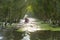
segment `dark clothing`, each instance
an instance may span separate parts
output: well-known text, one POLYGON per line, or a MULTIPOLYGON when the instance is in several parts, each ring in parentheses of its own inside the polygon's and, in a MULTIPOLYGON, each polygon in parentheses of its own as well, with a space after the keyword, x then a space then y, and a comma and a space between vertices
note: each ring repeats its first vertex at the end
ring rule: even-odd
POLYGON ((25 18, 25 23, 28 23, 29 21, 29 19, 25 18))

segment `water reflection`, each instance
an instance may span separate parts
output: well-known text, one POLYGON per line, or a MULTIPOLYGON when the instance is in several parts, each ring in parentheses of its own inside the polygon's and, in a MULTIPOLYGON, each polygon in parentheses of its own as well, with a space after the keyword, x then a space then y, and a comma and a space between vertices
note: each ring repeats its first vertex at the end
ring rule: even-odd
POLYGON ((9 31, 7 32, 6 32, 5 36, 6 40, 21 40, 22 38, 22 32, 20 33, 21 32, 11 31, 13 32, 9 31))
POLYGON ((25 31, 25 34, 24 32, 22 40, 30 40, 30 34, 29 36, 30 32, 29 31, 25 31))
MULTIPOLYGON (((36 31, 38 32, 31 33, 31 40, 49 40, 49 39, 51 36, 51 32, 49 31, 36 31)), ((51 39, 50 38, 50 40, 51 40, 51 39)))
POLYGON ((11 30, 7 30, 9 31, 4 31, 0 32, 0 40, 60 40, 60 31, 54 31, 56 32, 51 31, 47 30, 49 31, 44 31, 40 30, 42 31, 31 32, 30 34, 26 34, 25 32, 19 32, 12 30, 14 31, 11 30), (23 35, 24 34, 26 35, 23 35))
POLYGON ((60 38, 60 34, 59 36, 60 32, 60 31, 54 31, 56 32, 50 31, 36 31, 38 32, 31 33, 31 40, 59 40, 60 38))
POLYGON ((3 40, 3 36, 0 36, 0 40, 3 40))
POLYGON ((24 35, 22 40, 30 40, 30 34, 29 36, 26 32, 25 37, 24 35))

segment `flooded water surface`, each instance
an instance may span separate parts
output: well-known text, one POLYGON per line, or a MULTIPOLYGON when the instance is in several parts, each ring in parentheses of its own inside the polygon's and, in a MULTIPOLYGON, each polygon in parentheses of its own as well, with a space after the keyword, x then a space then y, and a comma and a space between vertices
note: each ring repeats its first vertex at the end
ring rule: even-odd
POLYGON ((23 32, 11 31, 4 31, 6 32, 2 31, 2 33, 0 30, 0 40, 60 40, 60 31, 41 31, 43 30, 34 32, 27 33, 23 32))
POLYGON ((55 31, 45 30, 41 30, 40 26, 37 25, 36 19, 32 18, 28 18, 29 20, 29 22, 27 23, 24 22, 24 19, 21 20, 17 26, 19 25, 19 27, 24 31, 20 32, 16 31, 17 30, 10 29, 6 29, 0 30, 0 40, 60 40, 60 31, 55 31), (20 27, 20 24, 24 26, 20 27))

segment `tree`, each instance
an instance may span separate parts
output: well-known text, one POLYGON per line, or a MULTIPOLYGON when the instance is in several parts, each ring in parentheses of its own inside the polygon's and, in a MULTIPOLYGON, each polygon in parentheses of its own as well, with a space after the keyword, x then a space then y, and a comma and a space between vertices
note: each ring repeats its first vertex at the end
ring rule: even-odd
POLYGON ((26 14, 24 13, 26 8, 26 2, 23 0, 0 0, 0 20, 1 18, 0 22, 5 22, 5 27, 7 23, 11 23, 9 24, 16 22, 14 23, 18 22, 19 22, 19 21, 23 16, 24 15, 26 14))

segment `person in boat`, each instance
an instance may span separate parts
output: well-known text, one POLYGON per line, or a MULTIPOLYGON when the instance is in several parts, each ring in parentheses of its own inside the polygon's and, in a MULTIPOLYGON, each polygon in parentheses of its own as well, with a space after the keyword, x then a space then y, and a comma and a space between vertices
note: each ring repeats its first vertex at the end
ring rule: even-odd
POLYGON ((29 19, 27 18, 25 18, 25 23, 28 23, 29 21, 29 19))

